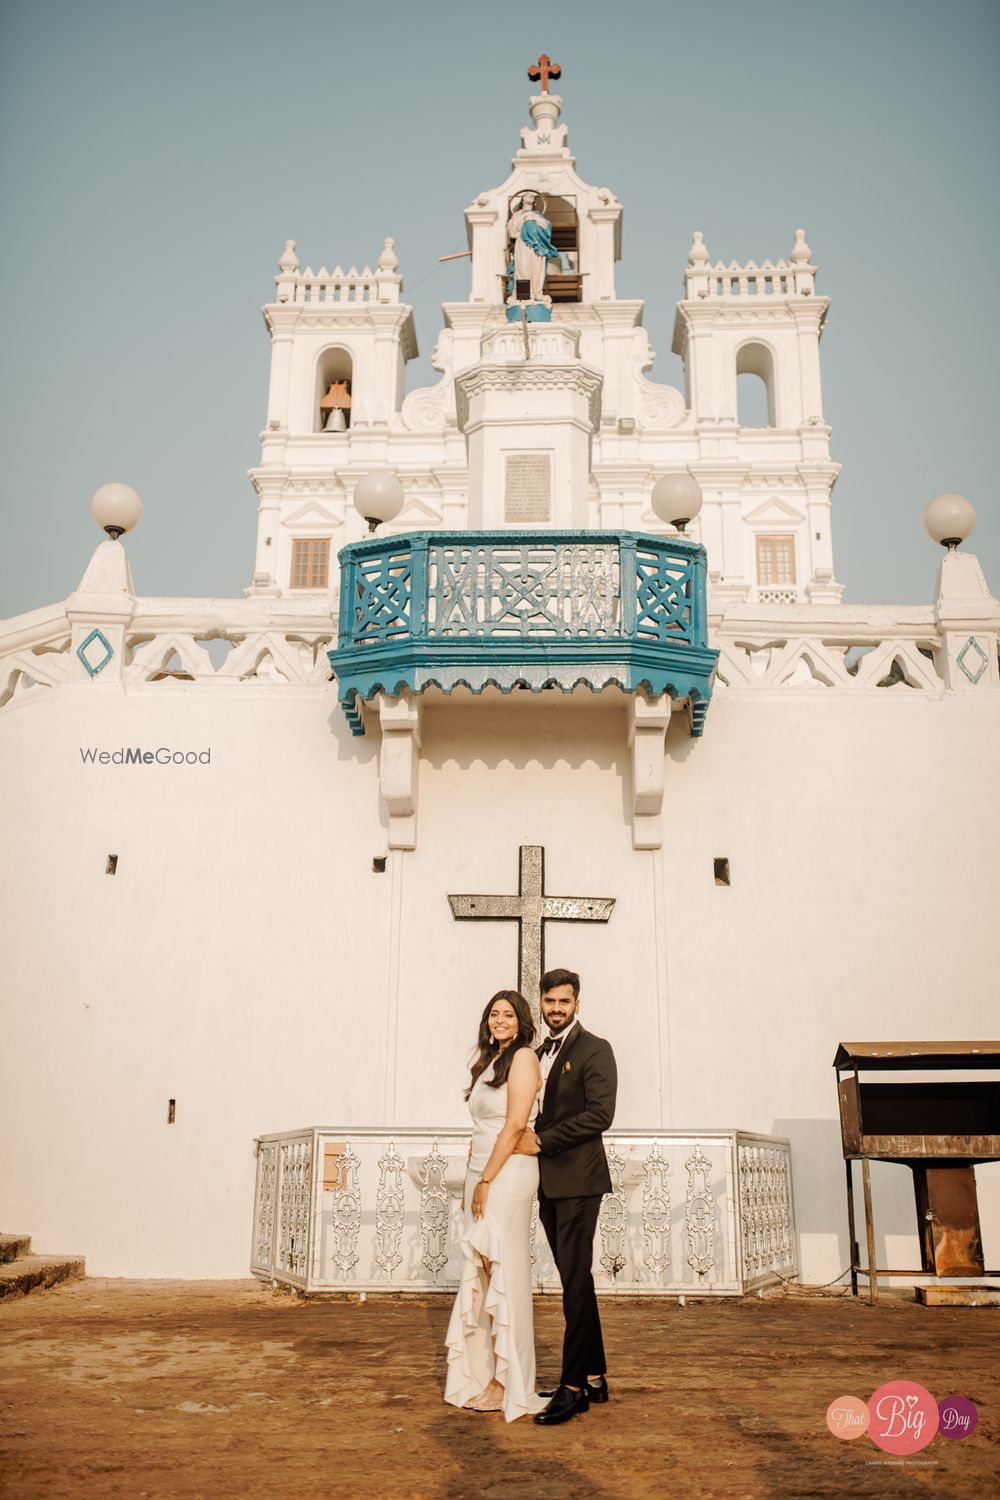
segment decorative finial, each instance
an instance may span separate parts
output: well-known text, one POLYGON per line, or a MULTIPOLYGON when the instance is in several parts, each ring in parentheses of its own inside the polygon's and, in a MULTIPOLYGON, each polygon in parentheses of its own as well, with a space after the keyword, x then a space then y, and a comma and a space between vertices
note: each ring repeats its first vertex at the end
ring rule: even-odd
POLYGON ((791 263, 797 266, 810 264, 812 257, 812 252, 805 239, 805 231, 798 228, 795 232, 795 243, 790 256, 791 263))
POLYGON ((360 515, 368 522, 370 535, 375 533, 377 526, 382 522, 392 521, 404 507, 405 491, 395 472, 385 468, 372 470, 357 481, 354 490, 354 504, 360 515))
POLYGON ((299 269, 299 261, 295 251, 295 241, 289 238, 285 243, 285 249, 278 263, 281 271, 286 274, 291 274, 299 269))
POLYGON ((688 265, 693 266, 703 265, 709 261, 709 254, 703 240, 703 234, 700 230, 693 232, 692 243, 688 253, 688 265))
POLYGON ((394 272, 398 269, 399 261, 394 249, 395 241, 393 237, 385 237, 383 249, 379 255, 377 264, 380 271, 394 272))
POLYGON ((950 551, 954 550, 971 535, 976 523, 976 512, 971 502, 963 496, 953 493, 937 495, 927 506, 924 513, 924 528, 930 538, 950 551))
POLYGON ((540 81, 542 93, 549 93, 549 78, 557 80, 561 77, 561 69, 559 65, 552 63, 547 54, 541 54, 536 65, 528 66, 527 75, 532 82, 540 81))
POLYGON ((119 482, 111 482, 98 487, 91 499, 91 513, 97 525, 107 532, 112 539, 117 541, 122 534, 134 528, 142 517, 143 507, 141 498, 136 490, 127 484, 119 482))

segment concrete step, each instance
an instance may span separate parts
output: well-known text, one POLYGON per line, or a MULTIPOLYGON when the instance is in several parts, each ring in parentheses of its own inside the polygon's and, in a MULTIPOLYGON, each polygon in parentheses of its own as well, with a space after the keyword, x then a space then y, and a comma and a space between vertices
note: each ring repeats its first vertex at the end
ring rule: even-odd
POLYGON ((11 1234, 0 1234, 0 1265, 9 1263, 22 1257, 30 1254, 31 1241, 30 1236, 11 1234))
POLYGON ((0 1299, 23 1295, 58 1284, 63 1281, 82 1278, 85 1274, 85 1261, 83 1257, 59 1255, 33 1255, 29 1254, 0 1265, 0 1299))

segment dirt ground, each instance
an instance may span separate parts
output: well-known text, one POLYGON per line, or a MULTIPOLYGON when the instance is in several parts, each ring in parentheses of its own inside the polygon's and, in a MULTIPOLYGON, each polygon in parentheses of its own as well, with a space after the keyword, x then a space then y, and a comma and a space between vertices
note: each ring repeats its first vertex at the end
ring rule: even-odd
MULTIPOLYGON (((874 1309, 852 1300, 784 1294, 742 1302, 602 1301, 612 1400, 557 1429, 456 1410, 442 1403, 448 1299, 306 1301, 255 1282, 137 1282, 94 1279, 0 1304, 0 1491, 5 1500, 119 1496, 134 1500, 459 1500, 474 1497, 627 1500, 661 1497, 978 1497, 1000 1493, 1000 1313, 993 1309, 927 1308, 894 1298, 874 1309), (899 1377, 919 1381, 937 1398, 958 1393, 976 1402, 980 1425, 961 1442, 941 1438, 905 1461, 881 1453, 866 1435, 849 1443, 831 1435, 824 1420, 828 1404, 844 1394, 867 1398, 878 1385, 899 1377)), ((535 1301, 540 1384, 557 1373, 562 1321, 555 1298, 535 1301)))

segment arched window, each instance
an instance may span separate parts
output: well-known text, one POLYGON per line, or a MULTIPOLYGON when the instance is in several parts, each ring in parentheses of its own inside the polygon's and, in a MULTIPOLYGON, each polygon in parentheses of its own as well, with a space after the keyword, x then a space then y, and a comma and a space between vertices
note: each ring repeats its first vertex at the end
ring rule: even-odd
POLYGON ((736 362, 738 423, 741 427, 754 428, 773 427, 777 426, 773 355, 764 344, 749 343, 738 349, 736 362))
POLYGON ((350 353, 344 348, 331 348, 324 351, 318 363, 314 407, 314 420, 313 431, 335 434, 348 431, 351 421, 353 378, 353 365, 350 353))
POLYGON ((551 263, 547 272, 545 290, 554 303, 582 301, 583 282, 579 261, 579 228, 575 197, 552 196, 547 199, 546 215, 552 226, 552 242, 560 254, 560 261, 551 263))

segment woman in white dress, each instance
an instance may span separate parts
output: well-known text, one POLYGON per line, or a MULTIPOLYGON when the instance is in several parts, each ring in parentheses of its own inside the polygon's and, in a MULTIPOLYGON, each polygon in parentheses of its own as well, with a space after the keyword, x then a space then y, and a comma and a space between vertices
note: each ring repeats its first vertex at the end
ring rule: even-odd
POLYGON ((536 1394, 529 1224, 539 1182, 537 1158, 514 1150, 526 1126, 535 1122, 542 1072, 531 1045, 536 1031, 527 1002, 517 991, 502 990, 486 1005, 480 1024, 477 1051, 466 1096, 474 1126, 465 1186, 461 1277, 447 1333, 448 1363, 445 1401, 475 1411, 502 1411, 507 1422, 540 1411, 547 1402, 536 1394))

